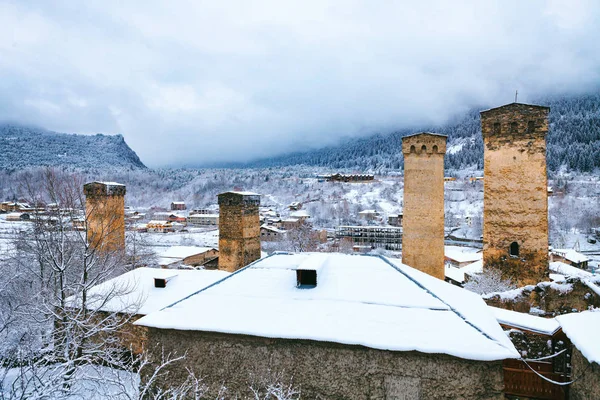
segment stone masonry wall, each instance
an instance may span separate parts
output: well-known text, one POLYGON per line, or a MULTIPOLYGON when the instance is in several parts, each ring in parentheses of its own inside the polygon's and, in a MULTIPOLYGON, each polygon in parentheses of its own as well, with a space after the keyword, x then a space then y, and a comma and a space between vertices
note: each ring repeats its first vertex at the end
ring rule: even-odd
POLYGON ((481 119, 484 146, 484 266, 499 269, 505 278, 509 278, 520 285, 537 283, 545 278, 548 264, 548 219, 546 157, 546 136, 548 129, 548 108, 514 103, 502 107, 482 112, 481 119), (511 256, 509 250, 512 242, 517 242, 519 249, 519 256, 511 256))
POLYGON ((579 400, 600 399, 600 365, 596 363, 590 363, 581 353, 577 348, 573 347, 571 362, 572 364, 572 377, 575 378, 581 376, 581 378, 572 384, 570 388, 570 400, 579 400))
POLYGON ((444 156, 446 149, 446 136, 423 133, 403 138, 402 149, 404 156, 404 196, 402 254, 403 263, 443 280, 445 275, 444 268, 444 156))
POLYGON ((210 388, 209 398, 215 398, 216 392, 223 384, 228 388, 226 398, 251 398, 248 387, 277 375, 282 383, 286 384, 292 381, 293 386, 301 390, 302 399, 471 399, 502 399, 503 381, 502 362, 475 362, 438 354, 426 354, 414 352, 395 352, 376 350, 364 347, 303 340, 270 339, 250 336, 188 331, 164 330, 149 328, 148 343, 152 360, 158 360, 162 354, 187 353, 186 359, 180 363, 172 365, 167 378, 160 385, 180 384, 187 376, 186 367, 191 368, 210 388))
POLYGON ((125 226, 124 209, 125 205, 124 196, 116 195, 112 196, 86 196, 86 211, 88 235, 88 239, 93 246, 108 252, 117 251, 123 251, 125 248, 125 226))
POLYGON ((243 195, 232 193, 219 194, 220 213, 219 224, 219 269, 231 272, 233 272, 247 265, 256 260, 260 259, 260 234, 259 203, 255 200, 253 196, 248 199, 243 195))

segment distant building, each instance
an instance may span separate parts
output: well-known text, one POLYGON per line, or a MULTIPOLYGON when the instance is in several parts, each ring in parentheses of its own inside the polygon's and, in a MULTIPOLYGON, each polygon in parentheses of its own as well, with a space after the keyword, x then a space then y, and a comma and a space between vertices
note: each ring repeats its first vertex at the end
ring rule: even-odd
POLYGON ((217 261, 219 253, 215 248, 209 247, 185 246, 173 246, 156 255, 158 256, 158 265, 164 268, 168 268, 182 264, 188 266, 196 267, 200 266, 217 267, 217 261))
POLYGON ((551 252, 551 262, 555 262, 559 261, 581 269, 588 269, 589 258, 587 256, 572 249, 553 249, 551 252))
POLYGON ((174 232, 174 228, 172 223, 168 221, 162 220, 151 220, 146 224, 146 228, 147 232, 162 233, 174 232))
POLYGON ((219 214, 192 214, 188 216, 187 221, 189 225, 198 226, 219 226, 219 214))
POLYGON ((402 227, 382 226, 340 226, 336 228, 336 238, 347 238, 351 240, 353 245, 366 246, 370 246, 373 248, 384 248, 390 250, 400 250, 402 247, 402 227))
POLYGON ((302 203, 298 202, 292 202, 288 207, 289 210, 293 211, 298 210, 302 208, 302 203))
POLYGON ((22 221, 28 221, 31 219, 31 215, 29 213, 15 212, 11 212, 6 215, 6 220, 9 221, 13 222, 22 221))
POLYGON ((363 210, 358 213, 360 218, 365 220, 368 221, 372 221, 376 220, 380 217, 380 213, 378 211, 374 210, 363 210))
POLYGON ((345 174, 337 173, 330 175, 322 175, 327 181, 338 182, 355 182, 374 181, 374 175, 370 174, 345 174))
POLYGON ((401 213, 397 214, 392 214, 388 215, 388 225, 393 226, 398 226, 398 227, 402 226, 402 224, 403 214, 401 213))
POLYGON ((260 237, 261 241, 277 241, 281 239, 284 235, 285 233, 286 232, 275 227, 266 225, 262 225, 260 229, 260 237))
POLYGON ((186 210, 186 206, 185 202, 181 201, 175 201, 171 203, 171 210, 175 211, 186 210))

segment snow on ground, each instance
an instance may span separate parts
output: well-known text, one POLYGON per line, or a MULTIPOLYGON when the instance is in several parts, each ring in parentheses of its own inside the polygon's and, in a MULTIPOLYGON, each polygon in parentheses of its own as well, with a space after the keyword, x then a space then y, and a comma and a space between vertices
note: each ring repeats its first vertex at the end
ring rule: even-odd
POLYGON ((594 310, 592 311, 586 311, 579 313, 566 314, 556 317, 562 328, 565 333, 576 347, 590 362, 594 362, 600 364, 600 346, 599 342, 600 328, 600 310, 594 310))
POLYGON ((554 272, 554 273, 562 275, 566 277, 588 278, 594 275, 593 274, 584 270, 577 268, 562 262, 550 262, 549 267, 550 271, 554 272))
POLYGON ((148 244, 154 246, 167 246, 182 245, 208 247, 218 248, 218 240, 219 234, 218 229, 211 229, 191 230, 188 232, 153 233, 143 233, 141 238, 145 239, 148 244))
POLYGON ((372 256, 347 255, 332 253, 274 254, 182 301, 140 319, 136 324, 167 329, 196 330, 280 338, 325 341, 396 351, 419 351, 429 353, 443 353, 467 359, 482 360, 494 360, 519 357, 517 352, 479 296, 429 276, 391 259, 372 256), (297 287, 296 272, 305 269, 317 271, 317 286, 309 289, 297 287))

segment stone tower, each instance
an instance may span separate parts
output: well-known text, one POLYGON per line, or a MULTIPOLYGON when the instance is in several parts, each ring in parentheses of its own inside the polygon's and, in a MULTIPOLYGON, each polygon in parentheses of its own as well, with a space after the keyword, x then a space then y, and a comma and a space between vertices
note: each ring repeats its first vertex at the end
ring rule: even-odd
POLYGON ((404 155, 404 196, 402 254, 403 263, 443 280, 445 276, 444 263, 444 159, 447 137, 443 135, 428 133, 419 133, 402 138, 402 151, 404 155))
POLYGON ((114 252, 117 251, 124 251, 125 247, 125 230, 124 207, 124 198, 126 191, 125 185, 113 182, 92 182, 84 185, 84 193, 86 197, 86 214, 87 236, 88 242, 94 247, 106 251, 114 252))
POLYGON ((219 252, 218 269, 233 272, 261 258, 259 209, 260 201, 260 194, 245 192, 227 192, 218 195, 218 201, 220 210, 219 223, 219 252))
POLYGON ((548 218, 546 152, 546 135, 548 131, 548 107, 516 103, 480 112, 484 146, 484 212, 483 249, 484 267, 495 267, 502 271, 503 276, 512 279, 520 284, 536 283, 546 275, 548 263, 548 218))

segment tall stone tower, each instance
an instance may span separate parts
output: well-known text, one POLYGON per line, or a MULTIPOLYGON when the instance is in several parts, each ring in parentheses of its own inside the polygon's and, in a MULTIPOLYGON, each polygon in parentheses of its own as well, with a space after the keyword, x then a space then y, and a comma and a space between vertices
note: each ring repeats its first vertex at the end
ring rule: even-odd
POLYGON ((443 280, 445 276, 444 263, 444 157, 446 150, 447 136, 430 133, 419 133, 402 138, 402 150, 404 157, 404 196, 402 254, 403 263, 443 280))
POLYGON ((233 272, 259 259, 261 255, 260 238, 260 226, 259 215, 260 195, 248 192, 228 192, 217 195, 220 210, 219 223, 219 254, 218 269, 233 272))
POLYGON ((484 228, 483 232, 484 250, 484 267, 495 267, 501 271, 504 277, 512 279, 520 284, 536 283, 546 275, 548 263, 548 218, 546 152, 546 135, 548 131, 548 107, 516 103, 506 105, 481 112, 481 122, 484 145, 484 228))
POLYGON ((113 182, 92 182, 84 185, 84 193, 86 197, 86 210, 87 238, 89 243, 95 248, 110 252, 124 251, 125 246, 124 198, 126 191, 125 185, 113 182))

